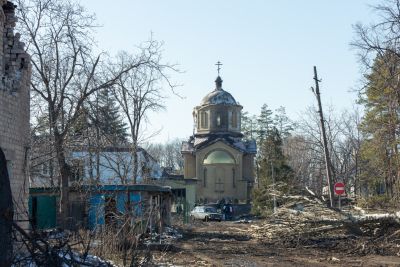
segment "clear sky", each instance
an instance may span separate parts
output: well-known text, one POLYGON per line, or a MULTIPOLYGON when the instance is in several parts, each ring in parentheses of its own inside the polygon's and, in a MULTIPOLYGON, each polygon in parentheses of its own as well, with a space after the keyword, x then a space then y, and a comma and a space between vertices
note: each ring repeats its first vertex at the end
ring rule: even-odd
POLYGON ((354 37, 352 25, 358 22, 368 23, 372 22, 374 15, 370 6, 376 4, 376 0, 263 0, 256 1, 220 0, 185 1, 181 0, 117 0, 113 1, 97 0, 81 0, 82 5, 97 15, 98 23, 103 26, 97 30, 97 38, 100 49, 114 53, 120 50, 129 50, 143 41, 147 40, 152 32, 155 39, 164 41, 164 56, 167 61, 178 64, 183 73, 173 75, 173 80, 183 85, 177 91, 186 98, 182 99, 170 94, 165 101, 167 111, 150 115, 149 130, 162 129, 161 133, 151 141, 156 142, 163 142, 169 139, 188 137, 192 132, 192 110, 206 94, 214 89, 214 81, 217 75, 215 63, 219 60, 223 63, 221 74, 224 89, 230 92, 250 114, 258 114, 263 103, 268 104, 273 110, 283 105, 292 119, 297 119, 306 108, 316 101, 309 87, 314 86, 313 75, 313 65, 317 66, 319 75, 322 80, 321 86, 323 103, 332 105, 338 109, 351 108, 356 98, 356 94, 350 90, 358 88, 358 82, 361 77, 355 51, 348 45, 354 37))

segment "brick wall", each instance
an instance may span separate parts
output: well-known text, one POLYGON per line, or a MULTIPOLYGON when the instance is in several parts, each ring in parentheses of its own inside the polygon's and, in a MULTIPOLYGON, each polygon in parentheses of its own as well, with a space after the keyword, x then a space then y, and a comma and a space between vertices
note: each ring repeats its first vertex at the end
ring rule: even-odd
POLYGON ((28 179, 27 175, 29 146, 29 132, 30 98, 29 89, 31 68, 29 55, 25 53, 23 43, 19 41, 20 35, 14 32, 14 28, 17 20, 14 11, 15 8, 13 4, 5 0, 0 0, 2 7, 0 11, 0 146, 3 150, 6 156, 14 202, 14 207, 16 219, 24 219, 27 207, 28 179))

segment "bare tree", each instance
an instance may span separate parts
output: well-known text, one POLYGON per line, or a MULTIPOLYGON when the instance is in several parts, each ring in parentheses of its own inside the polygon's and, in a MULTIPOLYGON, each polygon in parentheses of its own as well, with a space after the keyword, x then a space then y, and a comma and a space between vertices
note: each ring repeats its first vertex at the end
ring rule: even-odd
MULTIPOLYGON (((361 120, 359 111, 356 107, 353 111, 344 111, 338 115, 330 107, 326 113, 326 119, 328 146, 331 153, 332 168, 334 172, 335 182, 340 180, 345 183, 348 190, 353 189, 357 186, 356 181, 358 179, 359 167, 359 154, 362 137, 359 130, 361 120)), ((298 125, 296 134, 289 138, 285 144, 285 154, 288 156, 289 164, 295 172, 296 183, 308 186, 317 193, 321 195, 324 184, 322 181, 324 160, 323 147, 320 137, 321 131, 317 113, 314 108, 309 108, 297 125, 298 125)))
POLYGON ((151 156, 161 165, 159 166, 171 168, 175 171, 181 172, 183 169, 183 164, 184 164, 181 152, 181 148, 183 139, 176 138, 172 140, 165 143, 156 143, 148 144, 146 149, 151 156))
POLYGON ((159 166, 165 166, 164 161, 164 145, 161 143, 147 143, 145 147, 146 151, 161 165, 159 166))
POLYGON ((125 52, 119 53, 119 64, 120 68, 125 68, 126 63, 146 61, 149 64, 143 64, 137 68, 133 68, 129 71, 119 76, 117 85, 113 87, 115 96, 121 108, 128 123, 132 145, 133 173, 132 182, 137 183, 138 165, 137 151, 138 151, 140 142, 144 141, 147 137, 143 135, 143 128, 147 120, 147 115, 151 112, 161 111, 165 108, 163 101, 165 93, 162 86, 164 81, 173 91, 174 87, 166 73, 169 71, 177 71, 173 65, 163 64, 161 54, 162 43, 151 39, 141 46, 139 55, 134 57, 125 52))
POLYGON ((383 57, 387 53, 396 55, 400 58, 400 51, 399 47, 400 39, 400 22, 399 18, 400 14, 400 0, 388 0, 381 2, 383 3, 372 7, 375 12, 379 15, 380 19, 378 22, 369 25, 365 25, 361 23, 354 24, 355 38, 351 44, 352 47, 356 48, 362 65, 368 72, 373 66, 374 61, 377 56, 383 57))
POLYGON ((33 91, 33 96, 44 110, 43 116, 47 116, 52 144, 55 148, 56 160, 59 167, 61 192, 60 203, 60 213, 64 227, 68 216, 68 183, 71 171, 67 161, 66 147, 67 141, 71 136, 71 130, 78 119, 84 104, 93 93, 104 88, 110 88, 120 80, 122 75, 134 69, 139 69, 143 65, 152 64, 148 58, 142 57, 137 60, 125 60, 124 64, 113 64, 104 53, 95 54, 93 48, 94 41, 92 37, 95 24, 95 19, 93 15, 86 12, 82 6, 73 1, 37 0, 26 1, 21 0, 17 1, 19 8, 18 13, 20 30, 26 38, 27 48, 33 65, 31 86, 33 91))

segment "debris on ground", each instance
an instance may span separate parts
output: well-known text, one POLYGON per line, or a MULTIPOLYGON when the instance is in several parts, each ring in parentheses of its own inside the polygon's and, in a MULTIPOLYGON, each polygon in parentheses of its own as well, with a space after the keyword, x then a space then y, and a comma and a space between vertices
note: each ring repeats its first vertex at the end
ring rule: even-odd
MULTIPOLYGON (((64 267, 71 266, 84 267, 88 266, 109 267, 118 267, 111 261, 104 260, 94 255, 89 254, 85 255, 78 253, 74 251, 64 251, 60 250, 55 254, 47 255, 53 257, 54 262, 57 262, 60 266, 64 267)), ((20 254, 16 256, 16 258, 12 267, 26 266, 33 267, 37 267, 41 266, 42 260, 36 256, 20 254)))
POLYGON ((288 202, 283 206, 277 209, 276 213, 265 219, 261 223, 250 225, 250 232, 253 237, 275 246, 279 245, 290 248, 301 247, 321 249, 330 249, 333 251, 345 251, 351 254, 366 255, 372 254, 397 256, 400 255, 400 213, 368 213, 359 207, 353 206, 348 206, 341 210, 327 207, 324 202, 316 198, 312 198, 305 196, 292 196, 288 202))
POLYGON ((177 226, 183 238, 173 240, 176 250, 155 255, 155 262, 163 262, 164 266, 267 266, 328 266, 400 266, 400 213, 375 212, 346 204, 342 210, 327 207, 325 200, 310 194, 306 196, 286 196, 285 203, 278 208, 274 214, 265 218, 248 217, 240 218, 234 221, 214 222, 203 222, 197 221, 177 226))
POLYGON ((171 226, 168 227, 165 227, 163 233, 159 234, 155 232, 154 232, 143 239, 143 244, 144 245, 138 248, 142 248, 151 251, 176 251, 177 249, 174 245, 174 244, 178 239, 182 238, 182 234, 175 228, 171 226))

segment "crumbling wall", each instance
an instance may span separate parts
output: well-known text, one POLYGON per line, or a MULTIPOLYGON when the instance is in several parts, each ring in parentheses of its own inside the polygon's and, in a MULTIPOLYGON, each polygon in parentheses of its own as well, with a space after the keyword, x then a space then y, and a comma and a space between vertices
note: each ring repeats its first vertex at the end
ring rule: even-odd
POLYGON ((28 187, 27 173, 29 145, 29 134, 30 96, 29 92, 31 68, 29 55, 24 50, 24 44, 19 41, 20 35, 14 33, 14 28, 17 20, 15 16, 15 6, 11 2, 4 0, 0 0, 2 7, 0 10, 0 147, 4 151, 7 161, 14 204, 15 214, 15 219, 24 219, 26 214, 28 187))

